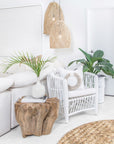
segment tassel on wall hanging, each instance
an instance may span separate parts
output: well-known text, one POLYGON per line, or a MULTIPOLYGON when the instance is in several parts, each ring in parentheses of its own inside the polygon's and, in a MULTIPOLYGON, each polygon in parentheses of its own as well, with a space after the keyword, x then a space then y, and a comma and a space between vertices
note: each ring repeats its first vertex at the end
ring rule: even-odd
POLYGON ((51 3, 50 3, 46 11, 44 19, 44 34, 50 35, 50 31, 54 23, 57 22, 60 18, 63 22, 64 20, 64 18, 62 10, 60 7, 60 5, 54 1, 51 3), (62 15, 59 15, 59 11, 61 14, 62 15))
MULTIPOLYGON (((61 11, 60 6, 59 7, 59 20, 54 23, 53 23, 50 33, 50 48, 56 49, 61 48, 70 48, 71 42, 71 37, 70 32, 68 28, 64 22, 61 18, 61 11)), ((59 5, 60 5, 60 1, 60 0, 59 1, 59 5)))

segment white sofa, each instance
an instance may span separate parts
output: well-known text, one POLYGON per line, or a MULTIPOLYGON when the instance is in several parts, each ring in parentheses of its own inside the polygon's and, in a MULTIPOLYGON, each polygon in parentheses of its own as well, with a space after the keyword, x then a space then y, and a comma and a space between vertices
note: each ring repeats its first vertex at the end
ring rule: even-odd
POLYGON ((11 106, 10 104, 11 100, 10 102, 11 96, 10 98, 11 94, 10 96, 10 91, 6 91, 1 93, 0 94, 0 136, 4 134, 9 131, 10 131, 10 127, 11 121, 10 116, 11 110, 11 106))
POLYGON ((16 122, 15 115, 15 110, 14 105, 17 100, 23 96, 33 95, 32 94, 32 87, 37 81, 37 75, 32 72, 21 72, 23 73, 19 73, 13 74, 4 78, 0 78, 0 136, 4 134, 9 131, 10 131, 10 129, 15 127, 19 124, 16 122))
MULTIPOLYGON (((15 112, 14 105, 17 100, 23 96, 33 95, 32 94, 32 86, 36 83, 37 79, 37 76, 31 70, 31 69, 22 64, 21 63, 21 67, 20 65, 15 65, 8 70, 8 74, 9 75, 5 74, 6 79, 14 80, 13 81, 13 85, 12 83, 6 87, 4 90, 3 88, 1 93, 0 91, 0 115, 1 113, 0 120, 0 136, 4 134, 10 130, 10 129, 15 127, 19 124, 16 121, 15 116, 15 112), (32 76, 29 75, 29 72, 33 73, 32 74, 32 76)), ((60 62, 55 61, 57 62, 53 63, 54 64, 49 63, 48 68, 45 69, 41 72, 40 79, 45 86, 46 90, 46 94, 48 97, 47 85, 46 81, 47 77, 47 75, 51 73, 51 72, 55 70, 55 68, 59 67, 63 67, 60 62)), ((0 74, 0 77, 4 77, 4 74, 0 74)), ((2 88, 2 84, 1 82, 0 88, 2 88)), ((4 85, 7 86, 7 85, 8 84, 4 85)))

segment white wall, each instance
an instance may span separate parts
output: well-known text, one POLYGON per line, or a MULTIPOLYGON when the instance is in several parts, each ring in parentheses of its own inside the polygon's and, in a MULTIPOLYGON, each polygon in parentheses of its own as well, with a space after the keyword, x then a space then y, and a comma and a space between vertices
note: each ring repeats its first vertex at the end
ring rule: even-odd
MULTIPOLYGON (((72 43, 70 49, 65 49, 53 50, 49 49, 49 37, 44 35, 43 36, 43 48, 44 54, 49 54, 54 53, 58 55, 59 55, 60 58, 64 58, 66 60, 68 57, 69 55, 69 58, 74 57, 72 56, 79 58, 81 54, 78 50, 79 47, 85 49, 87 49, 87 19, 86 10, 92 8, 110 8, 114 7, 114 0, 61 0, 61 7, 62 7, 65 19, 65 22, 68 26, 71 32, 72 43)), ((46 9, 50 1, 51 2, 53 1, 51 0, 11 0, 13 1, 7 0, 0 0, 0 6, 1 8, 4 7, 18 6, 27 5, 33 5, 37 4, 42 3, 43 8, 43 12, 45 12, 46 9)), ((59 0, 54 0, 57 2, 59 2, 59 0)))
MULTIPOLYGON (((49 48, 49 36, 43 35, 42 34, 43 42, 43 51, 44 55, 48 55, 52 54, 52 53, 56 55, 66 63, 67 63, 72 59, 77 58, 77 59, 81 56, 82 56, 81 52, 79 52, 78 47, 88 50, 88 42, 90 39, 88 40, 88 26, 90 25, 87 25, 87 13, 88 9, 94 9, 98 8, 102 9, 107 8, 107 9, 114 8, 114 0, 61 0, 61 7, 62 7, 65 19, 65 22, 68 26, 71 32, 71 38, 72 40, 70 49, 63 49, 53 50, 49 48)), ((33 5, 42 4, 43 12, 43 16, 49 3, 53 1, 51 0, 0 0, 0 8, 9 7, 22 6, 29 5, 33 5)), ((107 48, 108 47, 103 47, 101 48, 105 51, 107 48)), ((112 51, 112 47, 110 47, 110 54, 112 51)), ((111 84, 113 83, 110 81, 108 82, 111 84)), ((60 0, 54 0, 57 2, 60 0)), ((108 23, 109 27, 111 23, 108 23)), ((112 40, 112 38, 110 34, 109 36, 111 37, 112 40)), ((90 50, 92 48, 90 47, 89 47, 90 50)), ((108 39, 109 40, 111 39, 110 38, 108 39)), ((43 28, 42 31, 43 33, 43 28)), ((114 84, 114 79, 113 81, 114 84)), ((114 95, 114 92, 113 93, 114 95)))
MULTIPOLYGON (((112 63, 114 64, 114 32, 114 9, 108 8, 109 9, 105 8, 103 9, 100 8, 96 9, 89 9, 88 12, 88 44, 88 48, 90 49, 92 48, 94 52, 97 48, 98 49, 104 50, 105 58, 109 59, 111 62, 112 63)), ((106 78, 106 88, 105 88, 107 96, 108 95, 114 95, 114 79, 113 79, 110 77, 109 76, 107 80, 106 78)))
POLYGON ((12 8, 0 9, 0 51, 0 56, 8 56, 15 52, 21 51, 26 52, 26 51, 31 52, 34 54, 37 54, 42 53, 42 13, 42 7, 39 5, 35 6, 31 6, 12 8))

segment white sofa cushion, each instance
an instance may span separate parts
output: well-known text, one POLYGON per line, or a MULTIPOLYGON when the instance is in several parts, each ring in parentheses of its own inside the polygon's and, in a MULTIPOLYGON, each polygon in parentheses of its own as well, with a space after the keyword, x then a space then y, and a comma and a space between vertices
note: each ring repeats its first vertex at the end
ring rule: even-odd
POLYGON ((25 86, 30 85, 37 82, 37 75, 33 72, 25 71, 27 72, 16 73, 12 75, 11 75, 7 78, 10 78, 14 80, 14 85, 11 87, 21 87, 25 86))
POLYGON ((24 64, 14 64, 14 65, 10 67, 7 71, 8 73, 12 74, 22 72, 28 71, 32 71, 32 69, 26 65, 24 64))
POLYGON ((69 91, 69 98, 77 97, 89 95, 92 95, 96 93, 96 89, 94 88, 89 88, 87 89, 81 89, 73 91, 69 91))
POLYGON ((0 73, 0 78, 7 77, 11 75, 12 74, 6 73, 0 73))
POLYGON ((40 77, 39 77, 41 81, 44 80, 46 80, 47 76, 48 75, 54 71, 55 70, 53 66, 51 64, 49 65, 44 66, 47 67, 43 69, 40 74, 40 77))
POLYGON ((40 80, 45 80, 49 74, 50 74, 58 69, 61 69, 59 68, 63 69, 64 67, 64 65, 62 64, 63 63, 58 60, 57 60, 52 63, 50 62, 46 63, 45 68, 41 71, 40 76, 40 80))
POLYGON ((13 79, 9 78, 0 78, 0 92, 2 92, 6 90, 12 86, 14 82, 13 79))

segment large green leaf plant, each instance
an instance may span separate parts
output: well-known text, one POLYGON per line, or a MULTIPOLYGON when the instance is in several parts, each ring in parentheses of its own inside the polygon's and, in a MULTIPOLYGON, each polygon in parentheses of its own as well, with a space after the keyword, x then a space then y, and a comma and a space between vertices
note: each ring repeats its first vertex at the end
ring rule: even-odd
POLYGON ((83 66, 83 72, 90 72, 96 74, 97 74, 102 71, 103 72, 107 75, 109 75, 113 77, 114 79, 114 71, 113 66, 108 59, 106 59, 102 56, 104 56, 104 52, 102 50, 98 50, 96 51, 92 54, 90 54, 86 52, 80 48, 78 49, 84 54, 85 58, 86 59, 82 59, 71 61, 68 66, 69 66, 76 62, 77 63, 81 63, 83 66))
POLYGON ((38 78, 39 77, 42 70, 42 68, 43 70, 46 66, 45 67, 46 63, 51 62, 55 59, 55 57, 44 59, 43 59, 41 55, 36 57, 31 54, 25 53, 20 53, 20 52, 10 57, 6 60, 5 60, 3 64, 4 68, 4 73, 11 67, 15 64, 24 64, 31 68, 36 74, 38 78))

